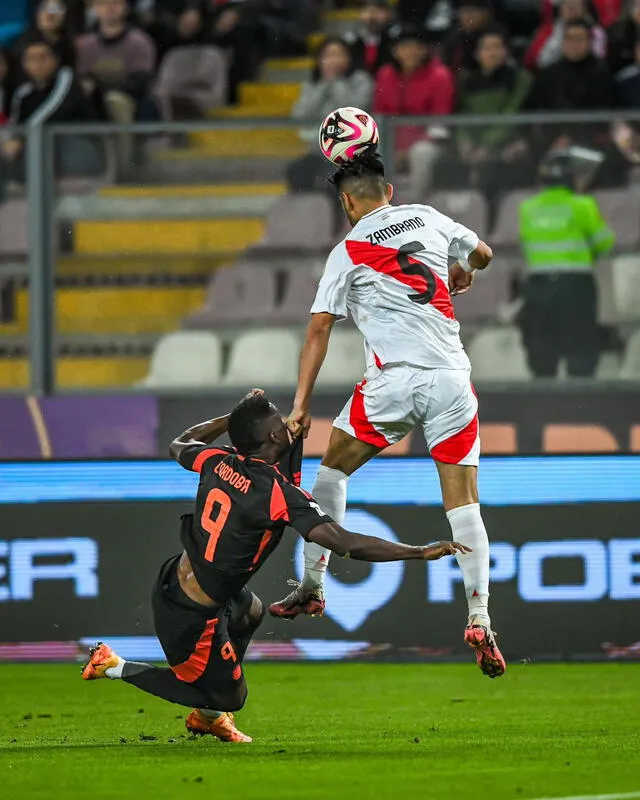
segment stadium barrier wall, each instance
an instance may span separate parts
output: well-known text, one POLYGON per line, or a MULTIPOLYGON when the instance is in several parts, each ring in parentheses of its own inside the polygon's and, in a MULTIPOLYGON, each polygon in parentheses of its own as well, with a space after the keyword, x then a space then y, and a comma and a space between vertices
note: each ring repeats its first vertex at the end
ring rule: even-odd
MULTIPOLYGON (((178 517, 189 508, 196 477, 167 462, 78 462, 66 463, 0 465, 0 641, 0 659, 77 659, 92 639, 108 639, 127 658, 161 659, 163 655, 154 637, 149 608, 149 592, 161 562, 179 550, 178 517)), ((640 633, 637 610, 640 593, 640 457, 486 458, 482 471, 481 491, 487 502, 484 513, 492 544, 492 612, 505 654, 513 661, 535 659, 640 658, 640 633)), ((323 619, 301 619, 293 623, 266 618, 250 651, 249 658, 310 659, 365 658, 440 660, 468 658, 460 639, 467 611, 456 560, 370 565, 333 558, 327 586, 327 613, 323 619)), ((437 483, 432 465, 425 459, 396 459, 371 463, 352 479, 346 525, 352 529, 416 544, 451 536, 438 502, 437 483)), ((302 540, 292 531, 250 585, 268 603, 287 592, 285 580, 302 571, 302 540)), ((310 484, 318 461, 309 458, 305 464, 305 486, 310 484)))
MULTIPOLYGON (((169 442, 179 433, 199 420, 226 413, 240 394, 227 391, 193 397, 188 396, 121 394, 40 398, 0 397, 0 459, 150 457, 165 456, 169 442)), ((479 390, 482 441, 484 454, 563 452, 640 452, 640 418, 638 414, 637 387, 618 386, 614 392, 608 386, 528 386, 523 388, 497 389, 480 385, 479 390)), ((333 417, 343 405, 350 391, 346 390, 317 394, 313 400, 314 424, 305 448, 308 455, 320 455, 326 446, 333 417)), ((393 454, 424 455, 425 447, 420 431, 416 431, 389 452, 393 454)), ((291 392, 278 390, 268 393, 283 410, 290 408, 291 392)))

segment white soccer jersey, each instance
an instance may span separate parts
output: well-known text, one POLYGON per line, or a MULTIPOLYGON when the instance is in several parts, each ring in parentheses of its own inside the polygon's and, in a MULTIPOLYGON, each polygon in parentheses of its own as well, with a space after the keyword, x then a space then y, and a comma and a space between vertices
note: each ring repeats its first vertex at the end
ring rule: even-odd
POLYGON ((405 363, 426 368, 470 369, 469 362, 461 342, 448 287, 448 267, 451 260, 465 259, 478 247, 479 238, 475 233, 429 206, 414 204, 382 207, 364 216, 342 242, 335 247, 328 258, 311 313, 328 312, 342 319, 350 312, 366 343, 368 365, 381 367, 388 364, 405 363))

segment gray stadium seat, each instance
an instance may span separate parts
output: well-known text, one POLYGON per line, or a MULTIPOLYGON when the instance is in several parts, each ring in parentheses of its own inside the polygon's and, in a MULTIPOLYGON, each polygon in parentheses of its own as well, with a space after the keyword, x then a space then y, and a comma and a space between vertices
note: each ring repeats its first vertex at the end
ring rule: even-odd
POLYGON ((428 203, 437 210, 476 232, 481 239, 486 239, 488 219, 486 202, 482 194, 474 190, 468 191, 442 191, 433 193, 429 198, 428 203))
POLYGON ((12 199, 0 204, 0 257, 18 256, 26 257, 28 250, 27 199, 12 199))
POLYGON ((224 104, 226 95, 228 66, 226 57, 221 49, 211 46, 190 46, 173 48, 165 57, 161 64, 154 93, 160 102, 164 119, 184 118, 189 111, 189 118, 193 118, 194 111, 204 118, 208 111, 224 104))
POLYGON ((220 268, 211 279, 204 306, 192 314, 184 320, 183 327, 193 329, 213 329, 240 325, 246 322, 263 321, 273 312, 275 306, 276 284, 274 272, 261 264, 256 265, 242 261, 233 266, 220 268))
POLYGON ((277 200, 271 208, 268 215, 265 236, 255 249, 264 251, 269 249, 298 250, 303 252, 328 250, 333 245, 335 238, 333 232, 333 211, 328 197, 322 194, 312 193, 297 193, 283 196, 277 200))
POLYGON ((611 263, 611 273, 613 301, 617 323, 630 322, 636 322, 640 320, 640 255, 629 255, 616 256, 611 263))
POLYGON ((487 270, 476 272, 471 289, 466 293, 453 299, 456 317, 461 324, 472 324, 495 319, 500 308, 510 301, 510 288, 513 275, 519 271, 521 265, 516 260, 497 257, 493 260, 487 270))
POLYGON ((532 196, 532 190, 518 190, 506 194, 501 200, 494 228, 489 237, 489 242, 492 246, 515 247, 519 246, 519 209, 522 202, 532 196))
POLYGON ((640 246, 640 193, 629 189, 610 189, 594 192, 602 214, 604 218, 614 231, 616 235, 616 248, 628 249, 640 246))
POLYGON ((289 329, 257 329, 243 334, 237 338, 233 344, 228 369, 223 380, 223 385, 236 387, 267 386, 291 386, 296 383, 298 362, 301 342, 298 336, 289 329))
POLYGON ((292 263, 287 272, 287 279, 283 298, 281 304, 274 309, 270 322, 283 325, 296 324, 304 324, 308 321, 310 309, 315 297, 318 281, 322 273, 323 264, 322 260, 303 259, 298 264, 292 263))
POLYGON ((531 376, 527 364, 525 351, 522 345, 519 330, 511 326, 506 326, 481 330, 473 339, 469 348, 469 355, 472 367, 474 381, 500 381, 505 382, 530 380, 531 376))
POLYGON ((627 341, 620 372, 620 377, 624 379, 640 381, 640 329, 634 331, 627 341))
POLYGON ((363 336, 357 331, 352 329, 342 329, 340 325, 333 329, 329 342, 328 352, 318 377, 317 386, 352 386, 363 378, 366 367, 363 336))
POLYGON ((219 338, 211 332, 199 331, 180 331, 163 336, 156 345, 151 359, 150 372, 140 384, 146 387, 163 388, 211 387, 219 385, 222 369, 222 347, 219 338))

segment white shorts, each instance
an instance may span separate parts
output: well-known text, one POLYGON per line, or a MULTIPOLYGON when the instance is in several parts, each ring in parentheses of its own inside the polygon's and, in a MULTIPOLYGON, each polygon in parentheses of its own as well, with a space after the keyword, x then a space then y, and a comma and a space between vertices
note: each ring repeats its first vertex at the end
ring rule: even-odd
POLYGON ((359 440, 382 448, 400 441, 417 424, 421 425, 429 451, 434 460, 446 463, 477 466, 479 462, 480 446, 477 409, 478 405, 468 370, 438 369, 426 369, 404 364, 394 364, 374 372, 355 387, 354 393, 334 422, 335 426, 359 440))

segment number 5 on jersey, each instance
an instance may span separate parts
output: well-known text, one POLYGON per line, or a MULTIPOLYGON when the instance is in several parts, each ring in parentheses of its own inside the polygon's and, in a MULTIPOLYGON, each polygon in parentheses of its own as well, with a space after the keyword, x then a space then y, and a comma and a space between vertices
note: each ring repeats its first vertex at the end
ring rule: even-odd
POLYGON ((218 488, 214 488, 207 495, 201 518, 201 526, 209 535, 209 540, 205 551, 204 558, 209 562, 213 561, 219 537, 230 513, 232 501, 228 494, 218 488), (217 514, 213 516, 217 505, 217 514))

